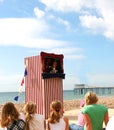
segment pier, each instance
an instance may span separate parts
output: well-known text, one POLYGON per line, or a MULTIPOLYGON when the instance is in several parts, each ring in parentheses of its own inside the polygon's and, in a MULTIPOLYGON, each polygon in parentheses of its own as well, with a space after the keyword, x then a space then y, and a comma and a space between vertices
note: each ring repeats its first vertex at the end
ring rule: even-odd
POLYGON ((98 94, 99 95, 105 95, 103 96, 107 95, 111 95, 114 94, 114 87, 98 87, 90 86, 83 84, 76 84, 74 88, 74 94, 79 95, 85 95, 86 92, 91 91, 92 91, 98 94))

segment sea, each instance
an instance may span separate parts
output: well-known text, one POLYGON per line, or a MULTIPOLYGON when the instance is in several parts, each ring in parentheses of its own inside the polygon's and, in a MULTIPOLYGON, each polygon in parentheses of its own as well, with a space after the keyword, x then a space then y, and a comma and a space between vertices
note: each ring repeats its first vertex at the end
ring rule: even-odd
MULTIPOLYGON (((14 99, 17 95, 18 97, 19 92, 0 92, 0 104, 4 104, 6 102, 10 101, 16 103, 25 103, 25 92, 20 93, 18 100, 19 101, 15 101, 14 99)), ((84 94, 75 93, 74 90, 63 90, 63 100, 68 100, 83 99, 84 98, 84 94)), ((104 94, 100 93, 98 93, 98 96, 103 97, 107 97, 114 96, 114 92, 110 92, 112 93, 107 94, 109 93, 104 94)))

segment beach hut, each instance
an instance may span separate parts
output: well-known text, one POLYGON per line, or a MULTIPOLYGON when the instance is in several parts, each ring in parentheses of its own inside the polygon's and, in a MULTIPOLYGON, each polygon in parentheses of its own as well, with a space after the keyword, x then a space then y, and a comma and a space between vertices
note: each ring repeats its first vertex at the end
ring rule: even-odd
POLYGON ((60 100, 62 103, 63 105, 63 80, 65 77, 63 65, 63 60, 64 56, 62 54, 58 54, 42 52, 41 51, 40 55, 36 56, 27 57, 24 59, 26 67, 27 72, 27 76, 25 78, 25 100, 26 102, 31 101, 35 102, 37 105, 37 113, 43 114, 47 120, 47 118, 50 110, 50 103, 54 100, 60 100))

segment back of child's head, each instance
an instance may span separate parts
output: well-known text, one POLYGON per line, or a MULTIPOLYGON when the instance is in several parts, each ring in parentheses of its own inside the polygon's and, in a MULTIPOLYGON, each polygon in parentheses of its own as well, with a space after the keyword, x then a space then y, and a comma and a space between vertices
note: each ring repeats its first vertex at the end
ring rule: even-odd
POLYGON ((61 116, 60 111, 61 113, 61 102, 58 100, 54 101, 53 100, 50 106, 51 110, 48 120, 50 123, 54 123, 59 122, 61 116))
POLYGON ((19 117, 19 113, 17 109, 13 103, 12 102, 8 102, 6 103, 5 103, 2 109, 1 120, 1 126, 3 127, 7 127, 9 123, 13 121, 18 119, 19 117))
POLYGON ((51 106, 51 108, 57 112, 60 112, 61 108, 61 103, 58 99, 57 101, 52 101, 51 106))
POLYGON ((96 95, 97 94, 91 91, 88 91, 85 95, 85 99, 86 105, 95 104, 98 102, 98 96, 96 95))
POLYGON ((26 113, 30 114, 34 114, 36 111, 36 104, 32 102, 27 102, 25 105, 23 110, 26 115, 26 113))

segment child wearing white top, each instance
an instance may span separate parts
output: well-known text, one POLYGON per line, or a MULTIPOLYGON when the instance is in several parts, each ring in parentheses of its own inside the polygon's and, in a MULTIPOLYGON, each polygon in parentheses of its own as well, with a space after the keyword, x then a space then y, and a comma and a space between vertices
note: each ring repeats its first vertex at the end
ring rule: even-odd
MULTIPOLYGON (((27 102, 24 107, 23 112, 24 110, 24 115, 26 126, 26 130, 45 130, 46 127, 46 123, 43 115, 39 114, 36 114, 36 104, 35 104, 32 102, 27 102)), ((23 118, 22 114, 21 117, 23 118)))
POLYGON ((48 130, 69 130, 69 125, 68 118, 67 117, 63 117, 61 114, 61 108, 62 110, 61 106, 62 108, 61 103, 60 101, 53 101, 50 106, 51 111, 48 119, 48 130))

